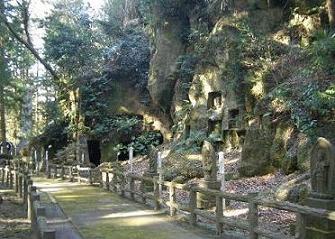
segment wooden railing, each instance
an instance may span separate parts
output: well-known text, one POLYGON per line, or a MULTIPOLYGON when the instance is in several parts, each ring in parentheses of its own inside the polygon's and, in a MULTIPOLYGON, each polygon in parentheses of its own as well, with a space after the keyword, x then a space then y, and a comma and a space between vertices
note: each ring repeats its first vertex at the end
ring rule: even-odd
POLYGON ((74 166, 65 165, 49 164, 47 175, 48 178, 57 178, 68 179, 72 182, 76 181, 80 183, 83 182, 87 183, 92 184, 95 182, 100 183, 100 171, 97 167, 96 169, 87 167, 81 167, 80 165, 74 166))
POLYGON ((150 199, 155 210, 159 210, 162 206, 166 206, 169 210, 169 214, 172 216, 176 215, 178 211, 189 213, 189 223, 196 226, 198 217, 203 217, 215 222, 217 234, 220 235, 224 232, 224 225, 231 227, 240 229, 247 232, 247 238, 256 239, 262 236, 267 238, 278 239, 295 238, 304 239, 303 230, 301 230, 305 227, 303 215, 308 215, 324 219, 335 220, 335 212, 286 202, 261 199, 254 193, 246 195, 224 192, 216 190, 206 189, 196 186, 189 186, 166 181, 161 181, 156 177, 152 178, 130 174, 126 174, 113 170, 102 169, 104 170, 78 167, 77 173, 72 167, 72 171, 63 169, 67 166, 52 165, 51 168, 55 171, 54 175, 65 178, 76 179, 76 181, 99 185, 108 191, 114 191, 124 197, 128 197, 146 204, 150 199), (266 207, 290 212, 296 214, 296 232, 295 237, 285 235, 285 234, 271 231, 263 227, 259 222, 259 207, 266 207), (223 199, 241 202, 248 204, 248 214, 246 219, 236 218, 225 216, 222 201, 223 199), (210 211, 197 208, 197 193, 205 194, 216 199, 216 209, 214 213, 210 211), (189 202, 185 204, 176 201, 176 190, 182 190, 188 192, 189 196, 189 202), (167 188, 168 197, 163 197, 160 193, 159 187, 167 188), (145 184, 151 186, 151 192, 147 192, 145 184), (59 172, 73 172, 67 175, 61 173, 56 173, 59 172), (91 175, 99 173, 99 176, 94 177, 91 175), (87 171, 84 177, 82 174, 83 171, 87 171))
POLYGON ((2 167, 0 167, 0 183, 8 188, 13 190, 21 200, 28 213, 27 218, 31 220, 33 232, 37 238, 42 239, 56 239, 56 231, 48 226, 46 218, 46 210, 39 201, 41 196, 36 192, 36 187, 33 186, 33 182, 29 168, 27 165, 19 163, 12 163, 2 167))

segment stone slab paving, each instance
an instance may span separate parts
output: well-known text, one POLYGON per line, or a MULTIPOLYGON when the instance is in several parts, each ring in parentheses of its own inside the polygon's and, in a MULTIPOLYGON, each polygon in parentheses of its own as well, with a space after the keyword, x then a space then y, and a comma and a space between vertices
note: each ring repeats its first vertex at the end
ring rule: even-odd
MULTIPOLYGON (((56 228, 56 239, 82 239, 82 237, 71 221, 66 215, 63 211, 60 205, 59 205, 48 191, 44 191, 42 190, 40 195, 41 199, 41 205, 45 207, 46 209, 46 217, 48 225, 52 228, 56 228)), ((47 184, 44 186, 48 186, 52 184, 47 184)))
POLYGON ((96 187, 86 185, 71 183, 64 181, 37 178, 33 181, 39 190, 50 195, 53 201, 57 202, 61 209, 65 213, 62 218, 57 213, 57 208, 52 213, 56 213, 59 219, 71 224, 79 231, 83 238, 88 239, 191 239, 217 238, 215 236, 196 228, 178 224, 172 218, 165 214, 150 209, 146 206, 121 197, 114 193, 108 192, 96 187))

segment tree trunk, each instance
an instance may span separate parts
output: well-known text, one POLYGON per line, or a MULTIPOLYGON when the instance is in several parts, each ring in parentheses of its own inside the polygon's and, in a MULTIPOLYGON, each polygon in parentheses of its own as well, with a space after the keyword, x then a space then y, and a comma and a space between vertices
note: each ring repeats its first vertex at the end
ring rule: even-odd
MULTIPOLYGON (((6 141, 6 131, 5 110, 5 105, 4 88, 7 81, 8 74, 7 73, 7 65, 5 57, 5 53, 4 49, 6 42, 6 37, 4 33, 4 26, 0 21, 0 33, 1 31, 0 40, 0 141, 6 141)), ((1 15, 4 11, 4 2, 0 0, 0 13, 1 15)))
POLYGON ((328 15, 329 19, 329 23, 332 30, 335 30, 335 0, 327 0, 328 15))
POLYGON ((6 127, 5 110, 5 105, 4 94, 4 90, 2 85, 0 85, 0 140, 1 142, 6 141, 6 127))

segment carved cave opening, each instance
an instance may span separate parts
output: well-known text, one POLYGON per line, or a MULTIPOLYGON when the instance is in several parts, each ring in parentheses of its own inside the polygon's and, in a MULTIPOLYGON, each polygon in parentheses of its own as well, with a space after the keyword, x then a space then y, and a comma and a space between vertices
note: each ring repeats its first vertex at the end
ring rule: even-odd
POLYGON ((221 134, 222 129, 221 120, 208 120, 208 136, 212 134, 218 135, 222 135, 221 134))
POLYGON ((207 108, 210 109, 215 109, 219 108, 222 104, 222 93, 217 91, 215 92, 210 92, 208 93, 208 97, 207 108))
POLYGON ((88 140, 87 143, 89 157, 89 161, 95 165, 96 166, 98 166, 101 162, 101 154, 100 145, 100 141, 96 140, 88 140))

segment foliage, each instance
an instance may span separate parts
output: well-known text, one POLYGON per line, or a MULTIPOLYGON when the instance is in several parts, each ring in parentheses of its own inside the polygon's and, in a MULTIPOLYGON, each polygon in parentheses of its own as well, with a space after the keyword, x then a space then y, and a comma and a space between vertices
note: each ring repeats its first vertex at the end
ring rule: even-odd
MULTIPOLYGON (((0 107, 6 112, 6 120, 2 126, 6 126, 7 136, 10 140, 12 140, 20 135, 20 119, 25 112, 21 111, 23 104, 23 97, 25 96, 27 88, 29 88, 28 79, 28 70, 34 63, 33 58, 26 48, 21 45, 18 45, 16 40, 9 32, 2 21, 0 21, 0 68, 0 93, 3 98, 3 102, 4 108, 0 107)), ((11 23, 11 27, 20 35, 24 33, 21 16, 22 17, 20 10, 21 6, 13 3, 12 1, 3 1, 0 5, 0 13, 4 15, 7 20, 11 23)))
POLYGON ((69 123, 63 120, 57 120, 50 122, 45 128, 43 133, 37 137, 33 139, 32 140, 32 144, 35 145, 43 147, 44 149, 48 149, 48 146, 51 144, 52 148, 48 150, 50 151, 50 155, 54 155, 57 151, 58 150, 63 148, 67 145, 68 141, 67 128, 69 125, 69 123))
POLYGON ((148 153, 152 145, 153 146, 157 146, 161 144, 162 142, 162 136, 160 132, 158 131, 144 131, 143 133, 136 137, 132 137, 131 141, 129 144, 125 144, 121 143, 117 145, 114 147, 114 151, 115 151, 126 154, 128 150, 129 146, 134 148, 134 153, 137 154, 144 155, 148 153))
POLYGON ((178 153, 196 153, 201 151, 201 147, 203 142, 207 137, 205 132, 201 131, 193 131, 187 139, 183 139, 178 141, 173 145, 172 150, 178 153))
POLYGON ((146 24, 153 26, 156 26, 164 23, 165 20, 173 18, 185 18, 192 9, 196 6, 204 8, 207 4, 207 0, 139 0, 139 10, 146 24))
POLYGON ((313 66, 315 70, 323 70, 330 74, 335 74, 335 69, 334 65, 335 59, 335 39, 334 35, 331 34, 326 31, 319 31, 313 36, 314 40, 311 45, 307 50, 308 50, 312 61, 313 66))
POLYGON ((322 89, 322 85, 318 85, 315 81, 310 83, 305 85, 301 85, 298 89, 295 87, 290 87, 284 84, 276 88, 274 92, 273 91, 271 95, 272 99, 276 99, 284 103, 285 107, 290 113, 291 119, 299 131, 305 133, 314 139, 315 130, 319 123, 323 121, 332 120, 334 115, 335 101, 335 85, 331 84, 330 86, 323 90, 322 89))
POLYGON ((82 0, 71 1, 67 0, 68 1, 60 1, 55 3, 54 8, 50 16, 43 23, 46 28, 45 47, 45 53, 48 59, 57 65, 66 74, 74 76, 75 75, 82 75, 91 68, 95 61, 99 56, 99 49, 95 43, 96 39, 94 33, 92 22, 88 13, 88 9, 85 5, 82 0))
POLYGON ((141 128, 141 125, 142 121, 136 116, 130 116, 124 115, 126 116, 115 116, 105 117, 100 120, 102 121, 98 121, 94 128, 93 127, 90 133, 93 137, 95 137, 99 139, 103 139, 108 140, 110 135, 113 135, 114 138, 117 134, 121 141, 126 141, 131 138, 132 135, 137 135, 141 128))
POLYGON ((125 17, 125 12, 126 12, 124 8, 125 1, 123 0, 107 0, 103 9, 104 20, 100 21, 99 22, 105 34, 113 38, 117 38, 123 35, 123 21, 125 17))

